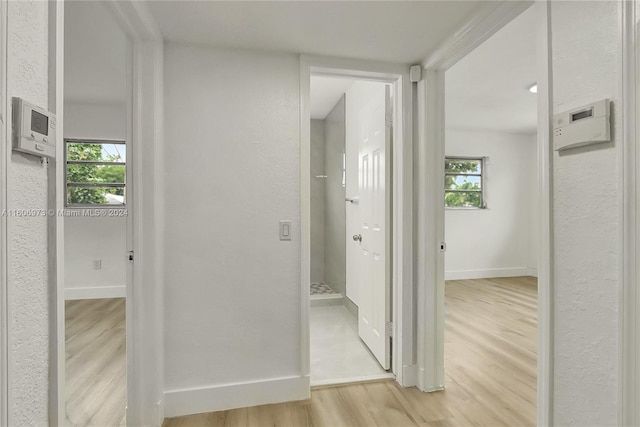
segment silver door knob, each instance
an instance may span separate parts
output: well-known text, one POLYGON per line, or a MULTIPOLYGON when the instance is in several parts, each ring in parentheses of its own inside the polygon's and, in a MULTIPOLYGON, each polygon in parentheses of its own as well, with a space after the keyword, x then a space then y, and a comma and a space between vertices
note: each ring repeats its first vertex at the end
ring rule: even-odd
POLYGON ((356 234, 358 235, 353 235, 353 240, 356 241, 362 242, 362 235, 360 234, 356 234))

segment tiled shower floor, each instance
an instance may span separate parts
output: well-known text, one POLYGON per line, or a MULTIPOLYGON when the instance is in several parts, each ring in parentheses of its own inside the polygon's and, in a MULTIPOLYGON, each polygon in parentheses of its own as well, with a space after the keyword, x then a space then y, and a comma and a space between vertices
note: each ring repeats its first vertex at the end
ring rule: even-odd
POLYGON ((312 283, 311 286, 311 295, 319 295, 338 294, 338 293, 325 283, 312 283))

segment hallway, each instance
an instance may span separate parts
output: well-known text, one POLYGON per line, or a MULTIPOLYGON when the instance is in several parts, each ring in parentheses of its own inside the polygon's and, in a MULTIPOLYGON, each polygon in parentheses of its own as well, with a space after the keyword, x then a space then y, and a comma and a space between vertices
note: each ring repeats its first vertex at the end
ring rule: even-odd
POLYGON ((321 426, 332 427, 361 425, 372 426, 405 426, 438 427, 468 425, 485 426, 534 426, 536 422, 536 301, 537 285, 534 277, 518 277, 451 281, 446 283, 446 318, 445 349, 446 391, 426 394, 414 388, 402 388, 392 380, 328 387, 313 387, 311 399, 306 401, 267 405, 166 419, 163 427, 204 426, 246 427, 255 426, 321 426))

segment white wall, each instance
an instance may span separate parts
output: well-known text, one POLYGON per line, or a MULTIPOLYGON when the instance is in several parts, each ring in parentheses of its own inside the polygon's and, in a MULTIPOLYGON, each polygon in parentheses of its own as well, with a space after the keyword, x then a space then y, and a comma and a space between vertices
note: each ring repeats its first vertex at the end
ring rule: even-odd
MULTIPOLYGON (((43 216, 27 217, 8 216, 7 221, 7 242, 8 350, 9 354, 8 401, 9 425, 16 426, 48 425, 49 312, 47 218, 43 216)), ((7 97, 19 96, 46 108, 48 103, 48 3, 39 1, 8 1, 7 97)), ((7 209, 47 209, 47 167, 38 157, 11 152, 9 143, 4 148, 9 154, 7 176, 7 209)))
POLYGON ((301 291, 300 274, 299 97, 299 61, 296 55, 218 49, 167 43, 165 47, 165 152, 166 160, 164 197, 166 201, 165 268, 165 395, 167 416, 278 401, 307 398, 309 377, 301 378, 300 350, 301 342, 301 291), (279 241, 279 220, 291 220, 293 225, 292 241, 279 241))
POLYGON ((65 299, 76 299, 126 297, 126 217, 65 217, 65 299), (101 259, 102 269, 93 269, 93 260, 101 259))
MULTIPOLYGON (((126 217, 74 217, 66 216, 65 221, 65 299, 74 299, 114 297, 124 297, 126 293, 126 217), (102 259, 102 269, 93 269, 93 260, 102 259)), ((65 138, 80 138, 122 140, 126 140, 126 106, 115 104, 87 104, 65 103, 65 138)))
POLYGON ((325 179, 317 177, 325 175, 325 120, 311 120, 310 131, 310 182, 311 196, 310 205, 311 209, 310 216, 310 247, 311 255, 310 259, 311 277, 311 283, 318 283, 325 282, 325 186, 325 179))
POLYGON ((346 141, 345 132, 345 97, 343 96, 325 119, 325 149, 324 153, 326 178, 325 185, 325 280, 333 289, 344 295, 346 294, 346 269, 345 192, 343 184, 343 165, 346 141))
POLYGON ((531 136, 528 156, 530 160, 530 175, 528 192, 530 196, 529 205, 529 221, 528 225, 530 234, 529 235, 528 261, 527 266, 531 268, 530 274, 537 277, 539 257, 539 235, 540 231, 539 224, 540 195, 539 191, 538 166, 538 156, 537 133, 531 136))
MULTIPOLYGON (((69 2, 65 8, 65 52, 64 107, 65 115, 64 138, 126 140, 126 135, 127 39, 108 2, 69 2)), ((125 297, 126 267, 126 217, 74 217, 66 216, 65 223, 65 299, 116 297, 125 297), (93 260, 102 260, 102 269, 93 269, 93 260)))
POLYGON ((126 140, 126 104, 121 104, 81 103, 65 102, 64 106, 65 112, 65 128, 64 130, 66 138, 86 138, 101 139, 126 140))
POLYGON ((485 175, 485 199, 488 209, 446 209, 445 214, 445 240, 447 244, 445 267, 447 280, 492 277, 502 277, 534 275, 537 267, 537 174, 536 139, 534 135, 497 132, 447 129, 445 155, 450 156, 487 156, 485 175))
POLYGON ((622 278, 620 273, 621 241, 620 173, 618 159, 621 154, 621 135, 619 119, 621 108, 618 90, 620 79, 618 33, 618 2, 568 2, 551 2, 553 81, 553 108, 556 113, 605 98, 612 98, 612 115, 615 123, 612 142, 553 154, 554 234, 554 335, 555 341, 554 416, 556 425, 615 425, 618 413, 619 299, 622 278))

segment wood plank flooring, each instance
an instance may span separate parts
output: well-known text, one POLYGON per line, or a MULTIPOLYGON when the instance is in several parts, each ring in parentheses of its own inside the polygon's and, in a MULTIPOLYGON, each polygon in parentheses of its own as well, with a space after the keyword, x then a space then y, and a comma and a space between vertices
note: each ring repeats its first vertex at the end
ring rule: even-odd
POLYGON ((537 288, 536 279, 529 277, 451 281, 446 284, 446 323, 445 346, 446 391, 434 393, 423 393, 415 388, 402 388, 394 381, 387 381, 318 388, 313 388, 311 400, 269 405, 166 419, 163 427, 211 426, 216 427, 251 427, 274 426, 290 427, 391 426, 447 427, 454 426, 532 426, 536 424, 536 368, 537 288))
POLYGON ((126 390, 126 361, 125 298, 113 298, 111 299, 99 299, 66 301, 66 338, 66 407, 68 424, 75 426, 125 426, 126 390))

